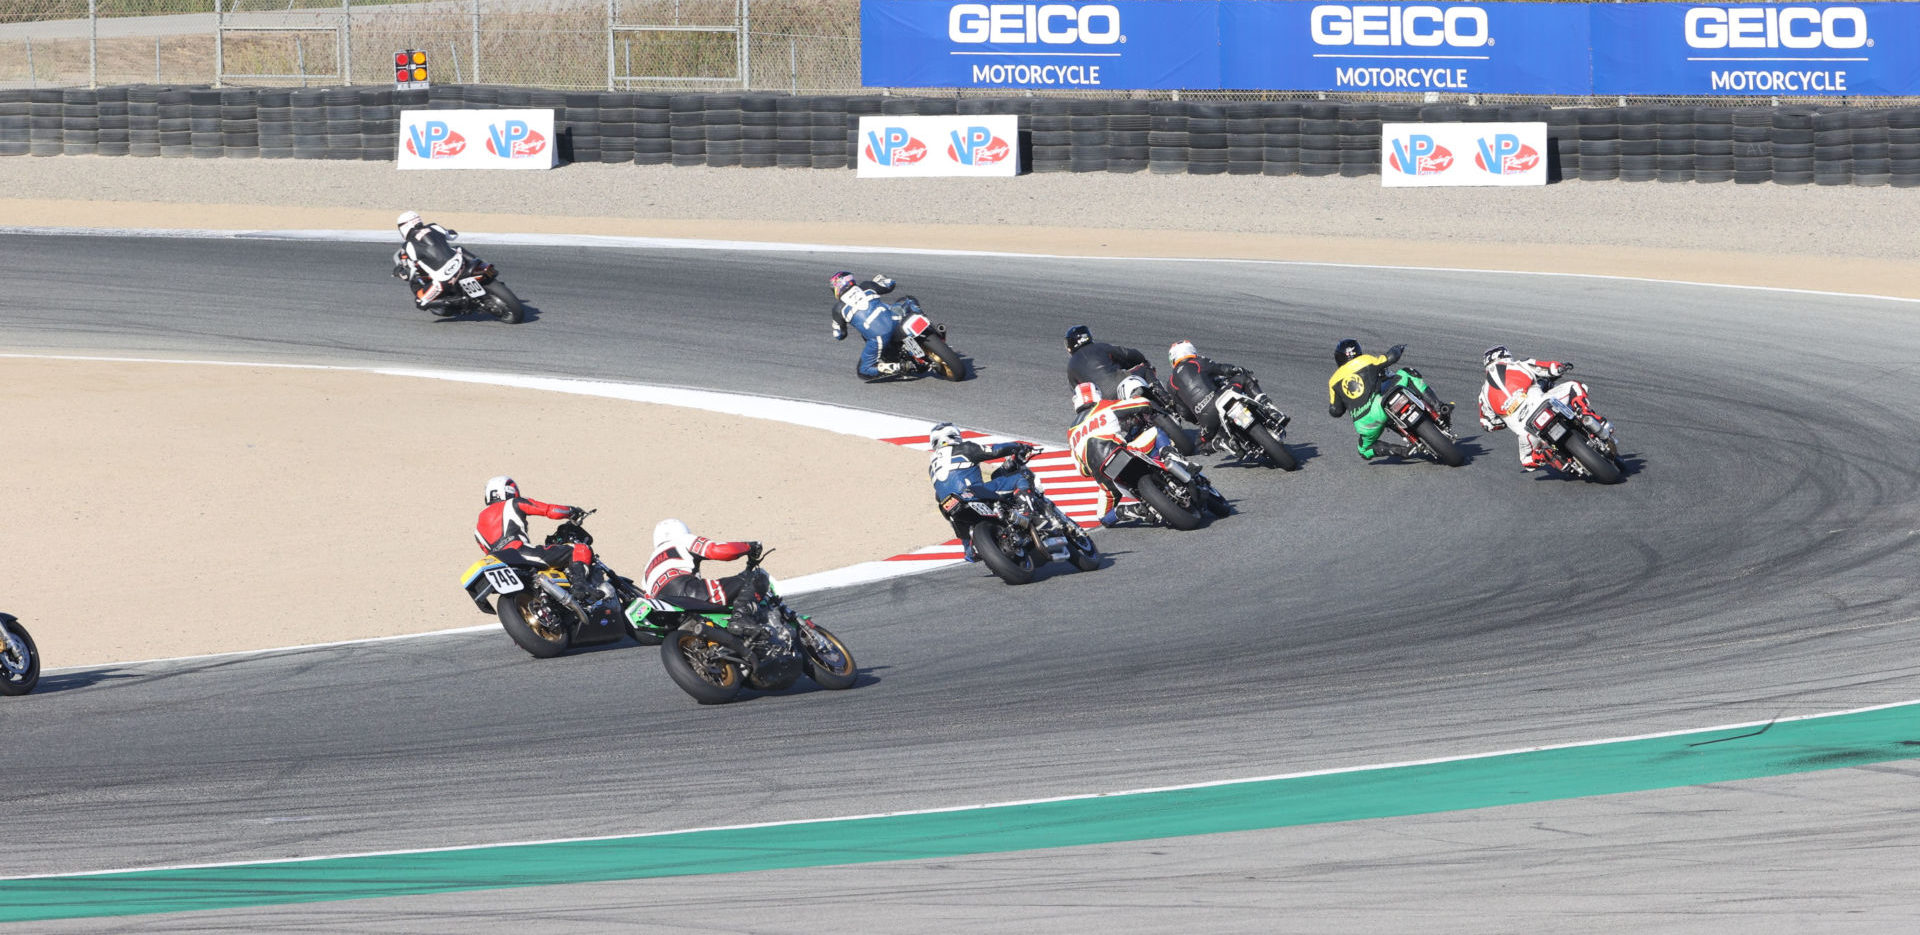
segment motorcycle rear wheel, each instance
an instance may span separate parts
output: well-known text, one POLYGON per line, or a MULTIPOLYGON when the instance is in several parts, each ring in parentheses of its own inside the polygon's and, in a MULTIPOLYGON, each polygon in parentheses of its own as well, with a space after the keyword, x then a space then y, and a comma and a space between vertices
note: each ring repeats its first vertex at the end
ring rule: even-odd
POLYGON ((804 667, 808 676, 823 688, 831 690, 843 690, 852 687, 857 679, 857 666, 851 653, 835 635, 825 628, 817 625, 810 628, 813 634, 827 643, 827 651, 823 654, 813 646, 806 635, 802 634, 800 638, 804 651, 804 667))
POLYGON ((943 339, 931 333, 922 336, 919 340, 920 345, 935 365, 936 369, 943 378, 949 381, 958 382, 965 378, 965 366, 959 355, 950 348, 943 339))
POLYGON ((19 653, 9 648, 0 652, 0 696, 19 696, 32 691, 37 685, 40 672, 40 658, 35 644, 25 628, 16 622, 6 621, 0 623, 23 647, 19 653))
MULTIPOLYGON (((570 638, 564 630, 555 630, 539 622, 539 613, 529 611, 533 602, 551 600, 542 592, 530 589, 517 594, 498 598, 497 616, 503 628, 515 643, 535 658, 551 658, 564 652, 570 644, 570 638)), ((561 608, 555 614, 568 612, 561 608)))
POLYGON ((505 323, 518 324, 524 322, 524 306, 515 294, 502 282, 495 280, 484 285, 488 296, 481 301, 490 315, 505 323))
POLYGON ((968 533, 977 557, 997 576, 1010 585, 1028 584, 1034 577, 1035 565, 1031 551, 1024 552, 1017 560, 1003 549, 1000 542, 1000 533, 1004 528, 998 521, 984 521, 973 524, 968 533))
POLYGON ((1195 442, 1173 417, 1163 412, 1156 411, 1151 417, 1151 423, 1167 435, 1175 448, 1181 455, 1193 455, 1197 449, 1195 442))
POLYGON ((1587 470, 1590 479, 1597 483, 1609 485, 1619 483, 1623 478, 1623 474, 1617 465, 1587 443, 1586 439, 1576 434, 1570 433, 1564 440, 1563 445, 1568 454, 1587 470))
POLYGON ((738 664, 727 660, 699 660, 694 655, 709 652, 717 645, 708 642, 692 631, 683 629, 671 632, 661 645, 663 666, 672 680, 698 703, 703 705, 720 704, 732 701, 739 693, 743 684, 742 674, 738 664))
POLYGON ((1169 526, 1177 530, 1188 531, 1198 529, 1203 523, 1203 516, 1179 505, 1165 488, 1165 479, 1156 474, 1147 474, 1142 477, 1134 492, 1138 498, 1156 511, 1169 526))
POLYGON ((1253 425, 1246 430, 1249 437, 1259 446, 1273 466, 1286 471, 1293 471, 1299 468, 1298 462, 1287 447, 1263 425, 1253 425))
POLYGON ((1430 420, 1425 420, 1415 427, 1415 433, 1442 463, 1451 467, 1459 467, 1465 463, 1465 459, 1451 439, 1450 440, 1437 424, 1430 420))

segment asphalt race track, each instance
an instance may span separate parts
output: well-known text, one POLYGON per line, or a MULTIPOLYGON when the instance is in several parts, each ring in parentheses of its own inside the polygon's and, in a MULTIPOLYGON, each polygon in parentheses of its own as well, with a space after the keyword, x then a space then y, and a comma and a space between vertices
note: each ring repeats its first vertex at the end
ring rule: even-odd
MULTIPOLYGON (((848 641, 864 671, 854 691, 756 695, 724 708, 699 708, 663 676, 655 649, 629 646, 536 662, 496 631, 236 658, 51 672, 35 694, 0 704, 9 839, 0 876, 641 832, 1007 801, 1465 754, 1846 709, 1919 697, 1919 429, 1920 335, 1912 303, 1617 280, 1259 264, 481 246, 538 316, 517 328, 479 320, 436 322, 410 310, 379 243, 0 236, 0 345, 22 350, 482 369, 696 386, 832 402, 1060 441, 1069 417, 1060 333, 1074 322, 1158 356, 1175 338, 1252 369, 1288 413, 1304 470, 1211 469, 1239 513, 1192 534, 1149 528, 1095 532, 1112 564, 1011 589, 972 566, 796 599, 848 641), (1499 341, 1521 354, 1570 359, 1620 433, 1634 474, 1611 489, 1519 470, 1510 434, 1480 435, 1471 415, 1482 349, 1499 341), (1349 335, 1376 351, 1395 343, 1459 411, 1468 466, 1360 461, 1348 423, 1324 415, 1332 346, 1349 335), (975 362, 976 380, 868 386, 853 377, 857 345, 830 340, 826 278, 840 267, 895 275, 975 362)), ((34 930, 596 931, 645 922, 663 931, 1025 929, 1128 931, 1614 929, 1632 921, 1721 931, 1746 918, 1879 928, 1912 914, 1911 794, 1915 760, 1742 783, 1409 818, 931 861, 36 925, 34 930)), ((804 451, 756 451, 746 439, 740 456, 782 460, 856 511, 862 499, 804 451)), ((420 584, 463 602, 448 568, 420 568, 420 584)), ((646 543, 604 543, 617 569, 641 560, 646 543)), ((228 609, 238 627, 272 618, 264 607, 228 609)), ((478 478, 452 481, 449 496, 470 497, 478 478)), ((34 522, 16 503, 16 539, 34 522)))

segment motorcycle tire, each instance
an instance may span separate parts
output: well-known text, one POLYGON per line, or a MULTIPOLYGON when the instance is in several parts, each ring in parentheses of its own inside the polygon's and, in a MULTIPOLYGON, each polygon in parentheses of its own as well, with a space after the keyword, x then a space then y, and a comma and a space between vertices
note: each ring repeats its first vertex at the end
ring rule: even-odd
POLYGON ((501 321, 510 324, 518 324, 524 322, 524 306, 515 294, 502 282, 495 280, 484 285, 488 296, 483 302, 489 314, 501 321))
POLYGON ((1197 449, 1195 442, 1173 417, 1165 413, 1156 411, 1151 417, 1151 422, 1169 437, 1175 449, 1182 455, 1193 455, 1197 449))
POLYGON ((964 380, 966 368, 959 355, 950 348, 943 339, 933 334, 929 333, 920 338, 919 342, 929 358, 933 361, 935 368, 944 379, 953 382, 964 380))
POLYGON ((699 704, 710 705, 730 702, 739 694, 744 682, 739 665, 733 661, 697 662, 687 653, 700 650, 698 644, 706 642, 693 631, 682 629, 671 632, 661 645, 663 666, 672 680, 699 704))
POLYGON ((1035 573, 1035 565, 1031 551, 1025 551, 1018 560, 1006 552, 1000 544, 1000 531, 1004 528, 998 521, 984 521, 973 524, 968 533, 977 557, 997 576, 1010 585, 1019 585, 1031 582, 1035 573))
MULTIPOLYGON (((529 618, 527 605, 535 600, 550 600, 543 591, 529 589, 518 594, 498 599, 497 616, 503 628, 515 644, 536 658, 551 658, 564 652, 570 646, 570 637, 564 631, 556 632, 532 622, 529 618)), ((563 607, 557 613, 568 613, 563 607)))
POLYGON ((1433 421, 1422 421, 1415 429, 1415 433, 1421 440, 1443 464, 1452 467, 1462 466, 1465 462, 1464 457, 1450 438, 1433 421))
POLYGON ((1089 537, 1088 546, 1084 547, 1077 542, 1070 540, 1068 547, 1072 564, 1081 571, 1093 571, 1098 569, 1102 563, 1098 550, 1090 547, 1091 542, 1089 537))
POLYGON ((25 628, 16 622, 8 620, 0 623, 22 646, 22 651, 16 652, 10 648, 0 654, 0 696, 18 696, 31 692, 37 685, 40 672, 40 658, 35 644, 25 628))
POLYGON ((1142 477, 1134 492, 1136 496, 1159 514, 1167 525, 1177 530, 1188 531, 1198 529, 1203 523, 1203 515, 1180 506, 1166 489, 1164 478, 1156 474, 1148 474, 1142 477))
POLYGON ((804 667, 807 675, 823 688, 831 690, 844 690, 852 687, 857 679, 857 666, 851 653, 839 639, 826 628, 815 625, 810 630, 828 644, 829 655, 838 657, 837 661, 823 656, 803 634, 801 641, 805 651, 804 667))
POLYGON ((1273 467, 1286 471, 1293 471, 1299 469, 1299 463, 1287 447, 1263 425, 1253 425, 1247 429, 1247 434, 1262 450, 1273 467))
POLYGON ((1619 483, 1623 478, 1623 473, 1615 463, 1588 444, 1585 438, 1570 432, 1562 444, 1567 453, 1583 467, 1587 470, 1590 479, 1597 483, 1609 485, 1619 483))

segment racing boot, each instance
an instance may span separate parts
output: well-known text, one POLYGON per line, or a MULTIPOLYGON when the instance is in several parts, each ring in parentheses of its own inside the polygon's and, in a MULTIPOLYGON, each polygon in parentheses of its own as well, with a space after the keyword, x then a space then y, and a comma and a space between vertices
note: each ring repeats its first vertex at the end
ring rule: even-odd
POLYGON ((1522 468, 1523 472, 1531 473, 1544 466, 1551 466, 1551 462, 1546 453, 1537 448, 1529 450, 1527 454, 1522 458, 1522 468))
POLYGON ((583 611, 592 609, 603 597, 601 588, 591 581, 591 570, 585 563, 571 562, 567 571, 571 596, 583 611))
POLYGON ((1404 458, 1411 454, 1412 446, 1390 442, 1382 441, 1376 443, 1373 447, 1376 457, 1404 458))
POLYGON ((900 363, 888 361, 881 361, 876 364, 876 368, 880 376, 885 377, 898 375, 904 372, 906 368, 900 363))

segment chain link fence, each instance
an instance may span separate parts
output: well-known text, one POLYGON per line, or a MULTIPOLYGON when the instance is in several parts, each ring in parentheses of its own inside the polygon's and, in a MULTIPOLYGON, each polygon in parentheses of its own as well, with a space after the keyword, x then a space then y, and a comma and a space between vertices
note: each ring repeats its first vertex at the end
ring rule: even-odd
MULTIPOLYGON (((1016 89, 880 89, 861 86, 860 0, 237 0, 5 0, 0 3, 0 88, 79 87, 141 83, 226 86, 315 86, 388 84, 395 50, 427 50, 434 83, 516 86, 579 90, 764 90, 796 93, 894 93, 920 97, 1029 97, 1300 101, 1333 100, 1387 103, 1550 104, 1624 105, 1629 99, 1447 93, 1232 91, 1028 91, 1016 89)), ((1728 105, 1802 103, 1905 106, 1920 98, 1714 97, 1631 99, 1642 104, 1714 103, 1728 105)))

